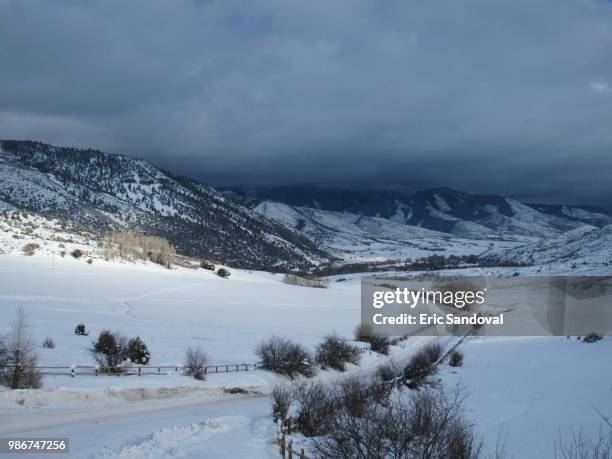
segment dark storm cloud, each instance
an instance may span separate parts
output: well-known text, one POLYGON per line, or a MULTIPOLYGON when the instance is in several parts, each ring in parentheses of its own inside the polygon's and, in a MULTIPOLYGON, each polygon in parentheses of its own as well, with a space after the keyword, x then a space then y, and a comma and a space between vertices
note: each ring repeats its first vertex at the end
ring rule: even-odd
POLYGON ((86 146, 141 156, 163 166, 217 183, 318 183, 351 186, 403 185, 415 188, 445 185, 476 192, 509 193, 526 199, 585 201, 611 206, 612 183, 612 4, 594 0, 430 0, 190 1, 0 1, 0 138, 34 138, 52 143, 86 146))

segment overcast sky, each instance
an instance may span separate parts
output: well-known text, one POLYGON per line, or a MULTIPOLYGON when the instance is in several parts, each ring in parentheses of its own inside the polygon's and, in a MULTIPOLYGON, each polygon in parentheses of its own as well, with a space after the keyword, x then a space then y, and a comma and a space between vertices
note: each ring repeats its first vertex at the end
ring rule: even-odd
POLYGON ((612 2, 601 0, 361 0, 61 1, 0 0, 0 138, 28 138, 56 144, 88 147, 143 157, 161 166, 217 184, 257 183, 274 184, 311 183, 345 186, 402 186, 413 189, 444 185, 469 191, 510 194, 527 200, 592 203, 612 207, 612 2))

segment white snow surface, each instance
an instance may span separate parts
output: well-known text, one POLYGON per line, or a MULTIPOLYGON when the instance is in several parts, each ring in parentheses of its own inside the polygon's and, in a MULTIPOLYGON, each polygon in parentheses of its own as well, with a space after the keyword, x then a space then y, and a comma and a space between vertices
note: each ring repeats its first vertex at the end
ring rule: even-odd
MULTIPOLYGON (((181 364, 186 345, 201 345, 215 364, 257 362, 254 349, 261 340, 273 335, 288 336, 312 350, 324 335, 333 331, 349 338, 360 317, 360 274, 331 277, 328 290, 285 285, 281 275, 231 269, 231 278, 223 279, 209 271, 179 267, 169 270, 156 265, 104 261, 95 242, 95 235, 58 221, 8 210, 10 217, 0 224, 0 334, 7 331, 18 307, 26 311, 41 365, 94 364, 90 352, 92 339, 104 328, 143 338, 152 352, 152 365, 181 364), (91 334, 86 337, 74 335, 74 326, 83 321, 91 334), (40 244, 33 257, 24 255, 22 249, 27 242, 40 244), (56 341, 56 349, 43 349, 41 343, 47 335, 56 341), (68 254, 76 247, 88 252, 86 257, 77 260, 68 254)), ((211 375, 204 382, 175 373, 144 376, 44 376, 42 390, 0 390, 0 437, 20 436, 69 437, 71 442, 70 457, 171 458, 279 457, 272 441, 276 430, 269 417, 271 385, 281 378, 263 370, 211 375), (244 394, 228 394, 224 388, 242 387, 244 394)), ((572 426, 594 436, 603 425, 593 406, 612 416, 610 397, 612 369, 604 363, 612 345, 610 337, 591 345, 571 339, 553 338, 472 338, 460 346, 466 357, 463 368, 452 369, 444 364, 438 374, 444 387, 463 386, 469 395, 465 406, 489 450, 502 436, 512 457, 530 458, 551 457, 555 440, 572 426)), ((439 273, 475 275, 600 274, 609 273, 610 226, 600 229, 586 227, 566 233, 557 240, 529 244, 512 252, 539 250, 550 263, 522 268, 472 268, 439 273), (576 259, 581 263, 576 270, 568 264, 576 259)), ((417 348, 432 338, 411 338, 392 348, 391 359, 401 367, 417 348)), ((368 374, 388 358, 365 352, 359 366, 351 366, 348 372, 368 374)), ((373 232, 380 221, 370 219, 354 223, 355 230, 373 232)), ((330 381, 340 376, 336 372, 320 371, 317 377, 330 381)), ((330 225, 345 218, 341 213, 325 221, 330 225)), ((441 343, 446 347, 456 339, 446 337, 441 343)), ((435 240, 436 234, 414 236, 435 240)), ((479 248, 489 247, 488 242, 480 242, 479 248)))
POLYGON ((459 237, 407 224, 391 219, 363 216, 347 212, 337 212, 292 206, 277 202, 265 201, 258 204, 253 210, 262 215, 294 228, 323 243, 345 262, 383 261, 390 259, 414 259, 438 253, 445 255, 478 255, 492 247, 497 249, 514 247, 533 241, 533 238, 509 238, 505 240, 493 239, 489 240, 467 239, 474 236, 489 233, 494 236, 493 231, 471 222, 458 220, 450 216, 452 220, 457 220, 456 230, 467 238, 459 237))

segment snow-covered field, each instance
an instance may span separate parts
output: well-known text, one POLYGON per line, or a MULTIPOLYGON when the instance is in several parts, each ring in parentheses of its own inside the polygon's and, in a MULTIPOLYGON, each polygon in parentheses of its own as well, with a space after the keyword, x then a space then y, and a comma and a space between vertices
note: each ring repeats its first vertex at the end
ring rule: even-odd
MULTIPOLYGON (((201 345, 216 364, 256 362, 255 346, 270 334, 289 337, 312 349, 324 334, 334 331, 349 338, 360 317, 359 275, 346 276, 342 283, 331 277, 328 290, 284 285, 279 274, 233 270, 230 279, 222 279, 210 271, 181 268, 167 270, 156 265, 109 262, 96 258, 92 264, 72 257, 53 257, 41 249, 40 253, 30 257, 15 253, 0 255, 0 334, 6 331, 18 307, 26 310, 42 365, 94 364, 89 351, 92 339, 102 328, 144 338, 152 353, 151 364, 180 364, 187 345, 201 345), (85 322, 90 333, 88 337, 74 335, 74 326, 85 322), (56 341, 56 349, 42 349, 41 342, 47 335, 56 341)), ((246 457, 259 458, 278 457, 273 441, 275 427, 269 418, 269 389, 277 377, 261 369, 248 372, 210 375, 203 383, 179 374, 117 377, 101 376, 45 376, 41 391, 0 391, 0 436, 59 436, 71 438, 72 457, 246 457), (233 395, 222 388, 243 387, 248 393, 233 395)), ((560 432, 582 427, 586 433, 597 434, 602 423, 593 406, 612 416, 612 368, 605 364, 612 342, 609 338, 593 344, 557 338, 473 338, 461 345, 466 357, 464 366, 454 370, 444 364, 439 373, 443 386, 462 385, 469 394, 467 407, 487 445, 494 446, 500 436, 506 439, 506 449, 515 457, 551 457, 553 445, 560 432)), ((392 348, 391 358, 401 364, 428 338, 412 338, 392 348)), ((361 364, 350 371, 370 372, 387 358, 365 352, 361 364)), ((333 379, 339 375, 325 370, 318 377, 333 379)), ((509 273, 515 269, 491 269, 491 274, 509 273)), ((520 268, 526 274, 536 274, 535 268, 520 268)), ((441 342, 450 345, 454 337, 441 342)))
POLYGON ((455 369, 447 365, 441 366, 440 376, 446 386, 458 384, 467 390, 470 415, 475 422, 487 445, 494 448, 498 438, 506 442, 506 451, 516 458, 543 458, 554 457, 554 444, 562 434, 566 439, 572 430, 581 430, 592 438, 597 437, 601 428, 605 432, 607 427, 594 408, 606 416, 612 416, 612 369, 607 361, 612 349, 612 340, 608 337, 596 343, 588 343, 565 337, 525 337, 521 338, 471 338, 460 346, 465 355, 463 367, 455 369))
MULTIPOLYGON (((32 256, 0 255, 0 333, 7 331, 17 309, 22 307, 29 317, 30 327, 42 365, 94 364, 90 352, 92 338, 102 329, 109 329, 144 338, 152 354, 151 364, 181 364, 186 345, 201 345, 208 353, 213 363, 233 363, 256 362, 255 346, 270 334, 290 337, 312 349, 324 334, 334 331, 348 337, 359 320, 359 284, 357 280, 333 284, 329 290, 283 285, 280 275, 233 270, 231 279, 223 279, 209 271, 184 268, 164 269, 156 265, 109 262, 97 259, 93 264, 68 256, 61 258, 41 254, 32 256), (88 337, 74 335, 74 328, 77 322, 85 323, 90 333, 88 337), (55 349, 43 349, 41 343, 49 335, 56 343, 55 349)), ((202 382, 178 374, 116 377, 104 376, 44 376, 42 390, 0 391, 0 409, 7 415, 0 418, 0 435, 63 435, 71 438, 74 457, 85 457, 106 447, 108 456, 133 457, 202 457, 202 446, 209 452, 203 457, 220 457, 224 451, 232 458, 234 449, 221 448, 231 438, 236 438, 231 448, 244 448, 244 457, 267 457, 274 452, 271 435, 262 435, 262 422, 270 424, 268 397, 263 397, 277 377, 262 369, 248 372, 210 375, 202 382), (249 397, 226 394, 222 388, 241 387, 250 392, 249 397), (87 426, 95 425, 101 432, 93 443, 87 426), (132 425, 134 416, 147 419, 144 424, 132 425)), ((351 370, 368 372, 387 358, 366 351, 360 365, 351 370)), ((412 351, 411 344, 424 338, 415 338, 393 348, 393 359, 403 362, 412 351)), ((320 378, 336 378, 336 372, 321 372, 320 378)))

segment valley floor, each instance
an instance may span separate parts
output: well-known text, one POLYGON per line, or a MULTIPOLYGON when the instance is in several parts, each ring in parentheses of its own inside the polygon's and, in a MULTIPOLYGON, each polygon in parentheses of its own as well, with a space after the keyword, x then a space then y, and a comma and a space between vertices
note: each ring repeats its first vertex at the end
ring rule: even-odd
MULTIPOLYGON (((280 275, 234 270, 230 279, 222 279, 209 271, 180 268, 168 270, 152 265, 96 261, 92 264, 69 257, 2 255, 0 260, 0 333, 5 333, 17 309, 22 307, 30 319, 32 336, 38 346, 47 335, 56 342, 56 349, 37 349, 42 365, 94 364, 89 351, 92 339, 104 328, 143 338, 152 352, 152 364, 181 364, 185 346, 199 344, 207 351, 213 364, 256 362, 255 345, 270 335, 288 336, 313 350, 322 336, 333 331, 349 338, 360 317, 359 276, 348 276, 344 282, 331 281, 328 290, 284 285, 280 275), (74 326, 83 321, 91 334, 87 337, 74 335, 74 326)), ((244 457, 261 458, 278 457, 272 441, 276 430, 269 417, 269 389, 277 377, 261 369, 248 372, 211 375, 203 383, 180 375, 110 377, 106 376, 44 376, 43 390, 0 391, 0 436, 61 436, 71 438, 71 457, 123 457, 130 458, 185 457, 191 458, 244 457), (249 393, 231 396, 222 388, 243 387, 249 393)), ((605 363, 612 346, 610 338, 591 344, 562 337, 541 338, 471 338, 461 345, 465 356, 464 366, 456 369, 443 365, 437 375, 444 387, 458 384, 467 391, 469 414, 488 446, 493 448, 499 438, 506 441, 506 450, 514 457, 552 457, 555 439, 574 428, 596 436, 604 423, 592 407, 597 407, 604 415, 612 415, 612 368, 605 363)), ((411 338, 392 348, 391 358, 400 366, 429 338, 411 338)), ((365 351, 361 364, 349 370, 355 372, 370 372, 387 358, 365 351)), ((322 370, 318 377, 334 379, 340 374, 322 370)), ((454 337, 441 340, 443 346, 453 343, 454 337)))

